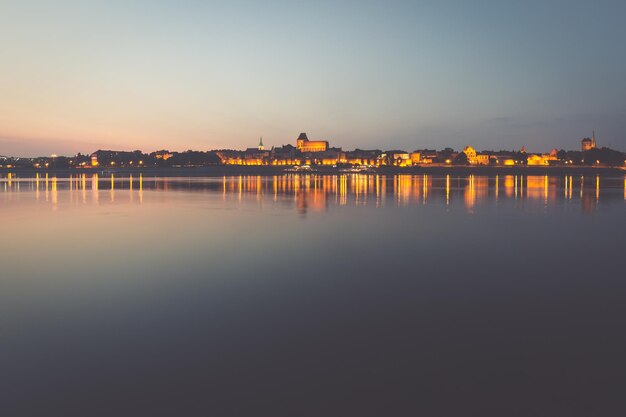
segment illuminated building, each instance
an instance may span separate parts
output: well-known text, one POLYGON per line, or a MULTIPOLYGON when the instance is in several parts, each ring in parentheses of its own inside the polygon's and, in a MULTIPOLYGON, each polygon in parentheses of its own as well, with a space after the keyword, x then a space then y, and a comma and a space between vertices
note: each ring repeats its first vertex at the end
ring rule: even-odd
POLYGON ((519 153, 503 151, 497 152, 484 152, 485 154, 489 154, 490 159, 489 164, 493 161, 496 165, 505 166, 512 166, 525 163, 527 158, 524 153, 519 152, 519 153))
POLYGON ((152 156, 156 159, 159 160, 163 160, 165 161, 169 159, 173 156, 169 151, 165 150, 159 150, 161 151, 157 151, 150 155, 152 156))
POLYGON ((311 155, 307 155, 307 158, 310 163, 322 165, 335 165, 339 163, 346 163, 346 158, 345 153, 342 152, 340 148, 332 148, 328 150, 323 152, 316 152, 311 155))
POLYGON ((467 161, 472 165, 474 165, 478 164, 477 155, 476 150, 470 146, 466 146, 463 150, 463 154, 464 152, 467 157, 467 161))
POLYGON ((408 152, 400 150, 392 150, 388 151, 381 155, 383 162, 383 164, 397 166, 408 166, 412 165, 410 154, 408 152))
POLYGON ((292 144, 288 144, 281 147, 272 148, 271 153, 271 161, 272 165, 299 165, 302 163, 301 158, 296 156, 296 149, 292 144))
POLYGON ((139 150, 130 152, 126 151, 98 150, 91 155, 91 164, 93 167, 100 166, 110 166, 114 165, 119 166, 131 166, 143 159, 145 155, 139 150))
POLYGON ((274 150, 270 151, 266 151, 261 137, 258 146, 253 148, 248 148, 244 151, 227 150, 223 150, 216 152, 217 158, 218 156, 222 163, 228 165, 251 165, 255 166, 262 165, 270 165, 273 161, 273 156, 274 150))
POLYGON ((554 151, 549 154, 533 154, 527 157, 527 165, 532 166, 549 166, 551 161, 556 161, 557 159, 556 153, 554 151))
POLYGON ((381 152, 378 150, 363 150, 357 149, 353 151, 349 151, 344 153, 345 163, 352 165, 363 165, 376 166, 380 164, 380 160, 381 152))
POLYGON ((593 132, 592 138, 586 138, 582 139, 581 144, 582 151, 588 151, 596 148, 595 129, 593 132))
POLYGON ((490 155, 486 154, 477 154, 476 157, 476 164, 479 165, 489 165, 490 161, 490 155))
POLYGON ((306 152, 324 152, 328 150, 329 145, 328 141, 309 141, 306 133, 301 133, 297 139, 296 144, 297 149, 301 152, 305 153, 306 152))
POLYGON ((527 157, 527 165, 532 166, 545 166, 549 165, 549 164, 548 160, 541 155, 535 154, 533 154, 527 157))
POLYGON ((265 165, 269 164, 270 152, 255 148, 248 148, 243 154, 244 165, 265 165))
MULTIPOLYGON (((420 160, 419 164, 430 164, 438 160, 439 156, 439 153, 435 150, 424 149, 420 150, 417 150, 412 153, 419 153, 420 155, 420 160)), ((453 156, 449 158, 453 159, 453 156)))

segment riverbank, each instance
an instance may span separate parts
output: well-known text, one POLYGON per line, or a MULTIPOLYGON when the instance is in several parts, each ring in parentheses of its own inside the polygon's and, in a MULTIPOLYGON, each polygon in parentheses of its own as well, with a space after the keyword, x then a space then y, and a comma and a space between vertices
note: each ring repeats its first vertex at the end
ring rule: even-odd
MULTIPOLYGON (((284 171, 289 167, 279 166, 252 166, 220 165, 218 166, 165 168, 148 168, 78 169, 53 169, 41 170, 24 168, 20 169, 0 169, 0 177, 7 177, 9 173, 22 177, 53 175, 58 176, 85 175, 119 175, 124 176, 141 174, 145 176, 160 177, 219 177, 223 176, 256 175, 268 176, 290 174, 295 173, 284 171)), ((431 166, 397 167, 384 166, 374 169, 368 175, 399 175, 403 174, 448 175, 460 176, 471 175, 491 176, 503 175, 589 175, 607 177, 621 176, 626 175, 626 169, 611 167, 585 167, 579 166, 567 167, 515 166, 510 167, 492 166, 431 166)), ((348 174, 340 168, 329 166, 314 167, 311 171, 303 170, 302 174, 329 175, 337 175, 348 174)))

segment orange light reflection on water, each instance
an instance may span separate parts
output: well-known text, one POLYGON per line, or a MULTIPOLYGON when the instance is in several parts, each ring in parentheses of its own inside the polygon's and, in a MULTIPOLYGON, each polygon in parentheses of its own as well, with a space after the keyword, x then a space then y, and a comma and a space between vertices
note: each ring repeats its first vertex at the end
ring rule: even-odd
MULTIPOLYGON (((382 207, 388 202, 400 207, 440 204, 453 208, 461 203, 465 210, 473 213, 482 204, 491 200, 503 202, 519 200, 540 202, 544 207, 549 207, 559 200, 573 201, 574 182, 572 174, 562 177, 543 175, 509 175, 492 177, 473 175, 454 177, 448 174, 442 176, 424 175, 372 175, 362 174, 318 175, 313 173, 267 176, 224 176, 217 178, 152 178, 146 187, 142 174, 101 178, 95 173, 89 176, 83 173, 65 178, 37 174, 31 178, 19 178, 12 174, 0 179, 0 188, 5 200, 11 200, 20 193, 32 191, 35 201, 44 201, 56 208, 66 198, 70 204, 102 204, 101 192, 107 192, 106 204, 143 203, 146 192, 170 192, 184 189, 191 190, 217 191, 224 202, 236 201, 241 202, 253 198, 260 204, 264 204, 267 195, 276 203, 289 200, 295 204, 300 212, 328 210, 331 205, 343 206, 350 205, 382 207), (91 199, 87 198, 90 190, 91 199)), ((617 194, 609 192, 611 188, 619 188, 618 198, 626 200, 626 178, 613 179, 596 176, 592 184, 581 175, 578 196, 586 212, 592 212, 600 200, 617 194)))

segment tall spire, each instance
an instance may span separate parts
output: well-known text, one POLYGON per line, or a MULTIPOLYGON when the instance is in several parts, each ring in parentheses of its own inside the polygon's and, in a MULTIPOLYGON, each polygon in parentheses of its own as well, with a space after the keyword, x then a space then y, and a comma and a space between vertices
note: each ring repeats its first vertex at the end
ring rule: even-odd
POLYGON ((592 147, 595 148, 596 148, 596 143, 595 132, 595 128, 593 129, 592 140, 592 147))
POLYGON ((264 150, 264 146, 263 144, 262 137, 260 137, 260 141, 258 147, 259 150, 262 151, 264 150))

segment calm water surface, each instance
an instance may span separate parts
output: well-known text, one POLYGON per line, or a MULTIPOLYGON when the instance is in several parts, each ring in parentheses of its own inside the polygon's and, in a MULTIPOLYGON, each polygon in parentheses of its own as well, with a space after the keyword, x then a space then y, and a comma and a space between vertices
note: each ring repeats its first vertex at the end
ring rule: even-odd
POLYGON ((0 408, 6 416, 158 416, 626 416, 626 284, 625 280, 626 178, 515 176, 302 176, 195 178, 110 177, 20 178, 0 177, 0 212, 3 226, 0 247, 0 408))

